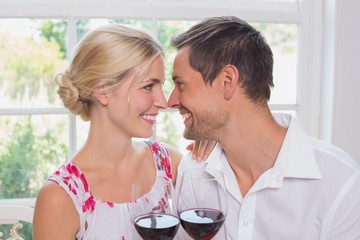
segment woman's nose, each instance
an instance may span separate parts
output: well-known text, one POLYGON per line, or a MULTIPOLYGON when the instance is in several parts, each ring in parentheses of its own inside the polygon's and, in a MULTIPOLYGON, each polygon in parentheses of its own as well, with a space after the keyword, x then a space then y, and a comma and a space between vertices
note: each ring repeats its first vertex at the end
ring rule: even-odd
POLYGON ((164 94, 162 90, 160 94, 159 93, 157 99, 155 100, 154 105, 156 105, 156 106, 161 108, 164 109, 168 108, 167 102, 164 94))

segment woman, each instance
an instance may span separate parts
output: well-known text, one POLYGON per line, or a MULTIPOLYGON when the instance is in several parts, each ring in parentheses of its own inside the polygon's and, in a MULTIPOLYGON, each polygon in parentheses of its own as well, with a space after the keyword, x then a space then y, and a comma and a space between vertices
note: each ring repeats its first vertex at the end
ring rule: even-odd
POLYGON ((69 68, 63 73, 57 76, 56 82, 59 86, 58 93, 64 104, 71 112, 85 120, 90 120, 90 127, 87 140, 83 147, 54 173, 44 185, 38 195, 35 208, 33 231, 35 240, 50 239, 54 240, 81 239, 137 239, 131 232, 128 204, 131 200, 131 184, 146 176, 162 176, 168 181, 176 179, 177 167, 182 154, 167 146, 153 141, 133 141, 132 138, 150 138, 153 134, 153 129, 159 110, 167 108, 167 103, 162 90, 164 79, 163 49, 160 44, 143 31, 117 25, 107 25, 89 32, 78 44, 69 68))

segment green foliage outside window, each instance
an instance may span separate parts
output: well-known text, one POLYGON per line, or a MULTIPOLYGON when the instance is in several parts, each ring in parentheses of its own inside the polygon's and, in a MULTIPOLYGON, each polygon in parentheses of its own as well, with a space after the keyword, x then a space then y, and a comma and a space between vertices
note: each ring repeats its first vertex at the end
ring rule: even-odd
MULTIPOLYGON (((63 70, 66 66, 68 57, 67 20, 31 20, 38 23, 38 37, 24 36, 15 36, 0 31, 0 89, 4 99, 16 106, 31 102, 30 107, 36 107, 39 102, 54 106, 58 100, 53 79, 56 73, 63 70)), ((36 116, 31 115, 18 117, 0 117, 0 198, 22 198, 35 197, 44 180, 51 174, 51 169, 55 170, 68 156, 68 140, 61 137, 68 134, 65 121, 43 120, 47 123, 53 122, 43 129, 37 127, 36 116)), ((165 66, 166 80, 164 84, 165 95, 168 99, 174 84, 171 79, 172 61, 176 51, 170 45, 170 38, 188 27, 195 22, 173 21, 157 21, 157 37, 166 49, 165 66)), ((296 49, 293 45, 296 41, 296 28, 286 24, 280 27, 274 27, 269 24, 254 24, 266 37, 272 47, 280 47, 283 52, 290 53, 296 49)), ((182 134, 176 131, 171 112, 161 113, 157 130, 157 139, 177 147, 182 134)), ((151 27, 151 21, 111 19, 107 22, 136 26, 150 31, 151 27)), ((85 33, 91 29, 91 19, 78 19, 76 23, 76 40, 78 41, 85 33)), ((22 231, 24 239, 31 239, 31 226, 25 224, 22 231)), ((5 229, 1 226, 0 231, 5 229)))
MULTIPOLYGON (((16 123, 10 136, 8 141, 3 142, 5 151, 0 152, 0 198, 23 198, 36 197, 39 189, 43 182, 49 175, 49 169, 55 169, 61 162, 63 158, 67 155, 67 145, 58 142, 59 133, 63 131, 63 126, 59 123, 55 129, 47 130, 46 132, 39 135, 31 121, 32 117, 28 116, 16 123)), ((24 224, 20 232, 24 239, 32 239, 32 229, 30 224, 24 224)), ((8 233, 11 226, 9 225, 0 226, 0 231, 4 233, 8 233)), ((2 126, 3 130, 7 126, 2 126)))
MULTIPOLYGON (((0 33, 0 53, 1 57, 0 64, 0 87, 5 89, 6 98, 15 104, 32 101, 34 99, 38 99, 40 95, 45 95, 41 100, 51 105, 57 100, 56 87, 53 80, 56 73, 66 66, 67 48, 66 36, 67 32, 67 20, 33 20, 41 23, 38 28, 40 39, 28 36, 14 36, 7 33, 0 33)), ((20 198, 35 197, 40 187, 50 173, 49 166, 58 166, 68 154, 68 146, 56 137, 65 132, 64 125, 58 124, 39 134, 34 121, 34 116, 30 115, 25 118, 21 117, 1 118, 0 126, 3 131, 0 135, 1 146, 0 151, 0 198, 20 198)), ((176 133, 169 114, 165 113, 162 120, 164 134, 161 134, 160 140, 177 146, 177 141, 180 136, 176 133)), ((169 28, 164 24, 159 24, 159 38, 170 53, 169 44, 170 37, 178 28, 169 28)), ((108 22, 133 25, 149 30, 151 25, 149 21, 113 20, 108 22)), ((89 20, 81 19, 76 22, 76 30, 79 37, 90 29, 89 20)), ((167 74, 171 73, 171 61, 166 61, 167 74)), ((168 96, 172 81, 167 81, 168 86, 164 89, 168 96)))

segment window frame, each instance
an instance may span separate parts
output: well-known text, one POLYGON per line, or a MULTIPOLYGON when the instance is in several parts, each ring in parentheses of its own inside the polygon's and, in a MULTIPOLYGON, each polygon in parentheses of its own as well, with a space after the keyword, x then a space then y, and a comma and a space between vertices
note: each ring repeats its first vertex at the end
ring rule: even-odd
MULTIPOLYGON (((0 4, 0 18, 10 18, 63 19, 68 21, 68 52, 72 52, 76 42, 75 21, 79 18, 119 18, 146 19, 151 21, 151 31, 157 35, 157 20, 199 20, 212 16, 235 15, 249 22, 278 23, 294 23, 299 25, 298 40, 298 61, 297 84, 297 95, 296 104, 277 104, 269 105, 271 109, 277 111, 295 110, 298 120, 305 130, 312 136, 319 137, 320 133, 319 121, 320 117, 321 85, 322 21, 321 17, 322 7, 321 0, 295 0, 291 1, 249 0, 184 0, 180 3, 174 0, 146 0, 126 1, 106 0, 101 2, 81 0, 74 1, 46 0, 3 0, 0 4)), ((0 108, 0 115, 68 114, 69 120, 69 154, 71 155, 76 152, 76 117, 63 108, 59 107, 51 108, 0 108)), ((26 200, 27 206, 30 202, 26 200)))

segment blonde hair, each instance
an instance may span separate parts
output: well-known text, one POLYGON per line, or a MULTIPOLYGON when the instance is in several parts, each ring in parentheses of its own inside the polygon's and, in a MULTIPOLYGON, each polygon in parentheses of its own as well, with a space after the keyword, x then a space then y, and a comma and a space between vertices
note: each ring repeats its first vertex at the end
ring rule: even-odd
POLYGON ((75 49, 71 63, 67 70, 63 73, 59 74, 54 78, 59 87, 57 92, 63 102, 64 106, 70 110, 74 115, 80 115, 82 119, 86 121, 90 120, 90 108, 92 101, 92 95, 96 87, 106 86, 106 90, 109 91, 117 87, 125 77, 131 76, 135 78, 141 77, 147 74, 152 62, 159 56, 164 56, 163 46, 158 42, 145 31, 120 25, 110 24, 98 28, 88 32, 78 44, 75 49), (141 65, 143 65, 139 68, 135 68, 141 65))

